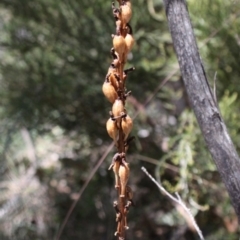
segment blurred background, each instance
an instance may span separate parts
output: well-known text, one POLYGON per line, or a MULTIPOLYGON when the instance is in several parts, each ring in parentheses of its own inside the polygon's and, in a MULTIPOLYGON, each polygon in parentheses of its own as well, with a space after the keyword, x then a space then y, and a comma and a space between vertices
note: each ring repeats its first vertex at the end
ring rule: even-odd
MULTIPOLYGON (((111 8, 111 1, 101 0, 0 0, 0 166, 0 240, 53 240, 70 207, 90 173, 111 143, 106 131, 105 126, 111 106, 102 93, 102 85, 111 60, 110 50, 112 46, 111 34, 116 30, 111 8)), ((127 239, 140 240, 173 240, 198 239, 185 214, 174 206, 171 201, 161 194, 156 187, 141 170, 142 165, 171 193, 178 192, 193 214, 206 240, 225 239, 238 239, 239 233, 237 219, 214 163, 207 150, 184 88, 168 28, 162 2, 158 0, 133 0, 133 16, 131 22, 136 42, 126 67, 134 66, 136 70, 128 75, 127 88, 133 92, 127 103, 128 113, 132 116, 137 115, 132 133, 136 138, 130 147, 127 159, 131 165, 130 185, 134 191, 135 207, 131 209, 128 217, 130 228, 127 233, 127 239)), ((210 84, 213 88, 214 75, 217 71, 216 91, 221 111, 238 152, 240 152, 240 97, 240 5, 239 1, 207 0, 197 1, 189 0, 188 4, 194 30, 210 84)), ((115 151, 114 148, 101 165, 83 194, 67 222, 60 239, 111 240, 116 229, 115 216, 112 204, 116 197, 113 172, 107 170, 115 151)))

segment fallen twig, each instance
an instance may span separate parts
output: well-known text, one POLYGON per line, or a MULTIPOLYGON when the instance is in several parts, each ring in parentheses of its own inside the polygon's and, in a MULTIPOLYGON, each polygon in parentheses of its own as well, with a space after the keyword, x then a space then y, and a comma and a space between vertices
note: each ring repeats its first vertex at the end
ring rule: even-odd
POLYGON ((168 192, 167 191, 166 189, 153 178, 144 167, 141 167, 142 170, 151 180, 159 189, 159 190, 172 200, 173 202, 178 204, 185 210, 192 222, 192 226, 193 225, 201 240, 204 240, 204 238, 201 231, 196 222, 189 208, 185 205, 180 196, 177 192, 175 193, 176 197, 175 197, 168 192))

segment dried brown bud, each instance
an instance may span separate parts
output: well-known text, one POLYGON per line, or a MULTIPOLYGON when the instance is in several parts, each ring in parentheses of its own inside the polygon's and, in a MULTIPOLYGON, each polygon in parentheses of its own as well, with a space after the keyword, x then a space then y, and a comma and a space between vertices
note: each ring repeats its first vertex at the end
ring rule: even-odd
MULTIPOLYGON (((125 112, 124 105, 122 100, 118 98, 119 99, 116 99, 112 107, 112 112, 114 117, 117 118, 115 117, 120 117, 123 111, 124 112, 125 112)), ((118 122, 120 122, 120 120, 121 119, 116 119, 119 120, 118 122)))
POLYGON ((131 51, 135 41, 132 35, 128 33, 127 34, 124 39, 125 39, 126 47, 126 55, 131 51))
POLYGON ((120 161, 116 160, 113 166, 113 170, 115 175, 115 187, 117 190, 120 186, 119 171, 120 165, 120 161))
POLYGON ((130 116, 125 114, 123 118, 122 116, 122 120, 121 124, 124 135, 124 141, 126 141, 128 137, 128 136, 131 131, 133 127, 133 122, 130 116))
POLYGON ((120 197, 125 197, 126 191, 126 187, 129 177, 130 172, 129 165, 129 164, 125 162, 124 164, 122 163, 120 164, 119 171, 119 175, 121 187, 121 193, 120 197))
POLYGON ((126 46, 125 39, 120 35, 112 35, 113 39, 113 46, 116 52, 118 53, 120 61, 121 63, 124 59, 124 55, 126 50, 126 46))
POLYGON ((123 5, 121 5, 120 8, 121 15, 120 15, 122 23, 122 27, 125 28, 127 24, 127 22, 128 24, 131 18, 132 14, 132 12, 131 7, 127 4, 123 5))
POLYGON ((109 80, 105 80, 103 84, 102 89, 103 93, 108 100, 109 102, 114 103, 115 101, 118 97, 117 93, 114 86, 112 84, 109 80))
POLYGON ((117 146, 117 142, 119 133, 119 129, 117 128, 116 121, 111 119, 112 118, 109 118, 106 124, 106 128, 109 135, 114 141, 116 146, 117 146))

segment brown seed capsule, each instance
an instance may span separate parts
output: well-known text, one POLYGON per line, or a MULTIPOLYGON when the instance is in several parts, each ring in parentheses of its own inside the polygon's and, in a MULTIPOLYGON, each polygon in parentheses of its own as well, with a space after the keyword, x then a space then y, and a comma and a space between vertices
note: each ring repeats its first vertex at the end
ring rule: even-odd
POLYGON ((130 8, 126 3, 125 5, 121 5, 120 8, 121 15, 120 15, 122 23, 122 27, 125 28, 127 24, 127 22, 128 24, 131 18, 132 14, 131 6, 130 8))
POLYGON ((133 122, 130 116, 122 113, 122 115, 123 115, 121 124, 124 135, 124 141, 126 141, 128 137, 128 136, 131 131, 133 127, 133 122))
POLYGON ((126 44, 124 38, 120 35, 112 35, 113 41, 113 46, 116 52, 118 53, 120 62, 123 62, 124 58, 124 56, 126 49, 126 44))
POLYGON ((114 87, 110 81, 109 80, 105 80, 102 86, 102 89, 103 93, 108 100, 109 102, 114 103, 115 101, 118 97, 117 93, 114 87))
POLYGON ((115 175, 115 187, 116 189, 120 188, 120 182, 119 175, 120 161, 116 160, 113 166, 113 170, 115 175))
POLYGON ((124 39, 125 39, 126 46, 126 50, 127 54, 126 55, 131 51, 135 41, 132 35, 128 33, 127 34, 124 39))
POLYGON ((126 187, 129 177, 130 172, 129 165, 129 164, 125 162, 124 164, 122 163, 120 164, 119 171, 119 175, 121 187, 121 193, 120 197, 125 197, 126 191, 126 187))
MULTIPOLYGON (((119 118, 121 116, 122 112, 125 112, 124 105, 122 100, 118 98, 119 99, 116 99, 112 107, 112 111, 113 115, 115 118, 119 118)), ((120 122, 120 120, 121 119, 116 119, 119 120, 118 122, 120 122)))
POLYGON ((117 146, 117 142, 119 133, 119 129, 117 128, 116 121, 111 119, 112 118, 109 118, 106 124, 106 128, 109 135, 114 141, 116 146, 117 146))

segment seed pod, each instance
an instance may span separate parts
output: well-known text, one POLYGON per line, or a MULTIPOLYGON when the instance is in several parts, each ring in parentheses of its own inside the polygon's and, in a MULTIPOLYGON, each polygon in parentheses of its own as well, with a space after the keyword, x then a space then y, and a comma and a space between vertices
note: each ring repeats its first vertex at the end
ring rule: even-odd
POLYGON ((127 34, 125 37, 126 48, 126 52, 127 54, 126 55, 131 51, 135 41, 132 35, 128 33, 127 34))
POLYGON ((125 5, 121 5, 120 8, 121 15, 120 15, 122 23, 123 30, 126 26, 128 22, 129 24, 130 18, 131 20, 132 12, 131 7, 129 7, 126 3, 125 5))
POLYGON ((126 141, 128 137, 128 136, 131 131, 133 127, 133 122, 130 116, 125 114, 123 118, 122 116, 122 120, 121 124, 124 135, 124 141, 126 141))
POLYGON ((117 93, 114 87, 110 81, 109 80, 105 80, 102 86, 102 89, 103 93, 108 100, 109 102, 114 103, 115 101, 118 97, 117 93))
POLYGON ((119 133, 119 129, 117 128, 116 121, 111 119, 112 118, 109 118, 106 124, 106 128, 109 135, 114 141, 116 146, 118 145, 117 142, 119 133))
POLYGON ((126 49, 126 44, 124 38, 120 35, 112 35, 113 41, 113 46, 116 52, 118 53, 120 62, 122 62, 124 60, 124 56, 126 49))
MULTIPOLYGON (((117 99, 116 99, 112 107, 112 112, 114 117, 117 118, 118 118, 121 116, 122 112, 125 112, 123 101, 119 98, 117 99)), ((119 121, 117 122, 120 122, 120 120, 118 119, 119 121)))
POLYGON ((119 171, 120 165, 120 161, 118 160, 116 160, 113 166, 113 170, 115 175, 115 187, 117 190, 120 186, 119 171))
POLYGON ((125 162, 124 164, 122 163, 120 164, 119 171, 119 175, 121 187, 121 193, 120 197, 125 197, 126 191, 126 186, 129 178, 130 170, 128 164, 129 166, 129 164, 125 162))

